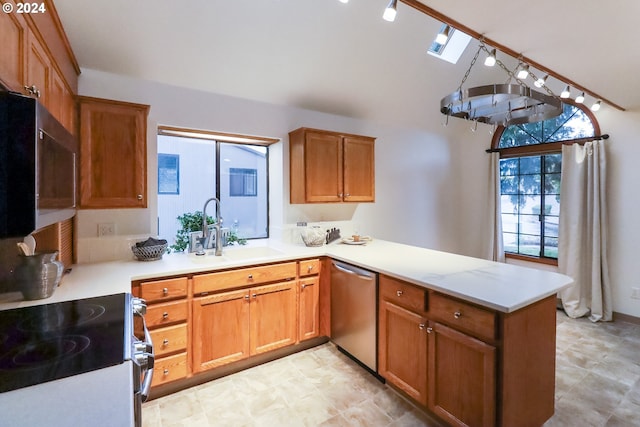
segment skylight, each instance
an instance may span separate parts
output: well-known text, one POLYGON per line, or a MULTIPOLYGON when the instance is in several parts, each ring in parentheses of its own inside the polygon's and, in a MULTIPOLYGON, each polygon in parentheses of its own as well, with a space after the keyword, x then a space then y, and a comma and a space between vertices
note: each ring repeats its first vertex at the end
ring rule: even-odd
MULTIPOLYGON (((437 57, 453 64, 456 64, 469 43, 472 37, 458 30, 451 28, 449 34, 447 41, 443 44, 440 44, 435 41, 432 43, 427 53, 433 56, 437 57)), ((442 32, 446 26, 444 23, 440 31, 442 32)))

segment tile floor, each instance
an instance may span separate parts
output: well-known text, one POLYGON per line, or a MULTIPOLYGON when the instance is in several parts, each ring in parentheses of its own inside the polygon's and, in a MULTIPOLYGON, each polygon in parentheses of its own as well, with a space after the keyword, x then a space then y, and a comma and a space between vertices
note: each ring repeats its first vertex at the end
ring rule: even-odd
MULTIPOLYGON (((328 343, 321 346, 143 404, 143 426, 148 427, 163 427, 186 426, 193 427, 356 426, 381 426, 396 427, 441 426, 441 424, 417 410, 341 353, 332 344, 328 343)), ((591 426, 640 426, 640 325, 621 322, 594 324, 585 319, 572 320, 559 310, 557 324, 557 353, 556 412, 544 427, 591 426)))

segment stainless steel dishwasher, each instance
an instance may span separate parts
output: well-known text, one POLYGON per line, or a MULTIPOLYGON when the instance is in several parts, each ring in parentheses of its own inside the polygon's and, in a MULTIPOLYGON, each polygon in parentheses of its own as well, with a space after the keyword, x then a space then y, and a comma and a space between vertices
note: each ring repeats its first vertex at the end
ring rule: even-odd
POLYGON ((331 268, 331 339, 340 349, 352 356, 375 373, 377 369, 377 286, 378 282, 376 273, 348 264, 337 261, 332 261, 331 268))

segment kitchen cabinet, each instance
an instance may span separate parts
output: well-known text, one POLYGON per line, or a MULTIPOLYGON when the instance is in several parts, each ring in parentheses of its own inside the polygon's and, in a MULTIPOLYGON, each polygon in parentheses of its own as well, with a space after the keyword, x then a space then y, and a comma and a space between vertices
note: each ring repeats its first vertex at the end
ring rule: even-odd
POLYGON ((28 32, 27 61, 25 85, 30 94, 36 96, 43 105, 48 109, 50 105, 50 101, 49 97, 50 87, 51 64, 44 48, 33 32, 28 32))
POLYGON ((423 406, 427 406, 427 362, 428 340, 425 332, 427 321, 424 315, 426 291, 391 278, 381 275, 379 279, 379 291, 380 299, 379 304, 378 373, 390 383, 400 389, 423 406))
POLYGON ((298 276, 300 277, 298 287, 298 317, 299 321, 298 334, 298 340, 303 341, 320 335, 320 309, 319 305, 320 293, 320 280, 319 276, 321 267, 321 263, 319 259, 313 259, 309 260, 304 260, 299 262, 298 276))
POLYGON ((186 276, 161 280, 142 281, 134 290, 135 294, 146 300, 147 304, 147 311, 145 317, 154 345, 155 360, 152 387, 156 387, 185 377, 189 374, 188 361, 189 336, 188 329, 189 314, 187 297, 189 280, 186 276))
MULTIPOLYGON (((25 72, 25 55, 27 43, 28 30, 27 25, 21 14, 11 13, 0 13, 0 40, 2 40, 2 49, 0 49, 0 83, 7 88, 12 90, 21 92, 24 84, 25 72)), ((15 2, 11 0, 0 2, 0 4, 11 4, 15 10, 15 2)))
POLYGON ((555 370, 555 295, 511 313, 502 313, 386 276, 381 274, 379 290, 379 336, 378 341, 379 373, 390 384, 453 426, 508 426, 515 425, 540 426, 553 414, 555 370))
POLYGON ((200 372, 293 344, 297 342, 297 293, 296 286, 297 262, 292 262, 263 266, 258 266, 194 276, 194 293, 205 296, 193 298, 193 362, 194 372, 200 372), (243 288, 235 290, 231 288, 243 288))
POLYGON ((86 97, 79 97, 80 111, 80 180, 79 208, 145 208, 147 204, 147 165, 146 161, 147 117, 150 106, 117 101, 86 97))
POLYGON ((368 202, 373 202, 375 198, 375 171, 374 150, 375 138, 306 128, 301 128, 289 133, 290 165, 290 203, 368 202))

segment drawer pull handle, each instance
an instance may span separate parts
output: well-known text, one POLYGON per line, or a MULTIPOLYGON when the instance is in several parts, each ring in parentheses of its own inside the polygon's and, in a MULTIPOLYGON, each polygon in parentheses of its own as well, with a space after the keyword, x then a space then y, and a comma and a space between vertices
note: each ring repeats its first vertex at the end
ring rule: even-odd
POLYGON ((308 272, 311 272, 313 269, 313 265, 309 265, 311 266, 308 266, 308 272))
POLYGON ((163 346, 167 346, 169 344, 169 340, 168 339, 164 339, 163 342, 163 346))
POLYGON ((257 294, 255 293, 253 294, 252 295, 252 296, 254 299, 257 298, 257 294))
POLYGON ((301 284, 301 288, 304 289, 306 288, 307 284, 301 284))
POLYGON ((164 312, 162 315, 163 320, 164 319, 168 319, 169 315, 169 313, 168 312, 164 312))
POLYGON ((246 300, 249 300, 250 298, 250 297, 248 294, 244 296, 245 301, 246 300))
POLYGON ((164 369, 163 372, 164 375, 168 375, 169 373, 169 369, 164 369))
POLYGON ((457 312, 454 312, 454 317, 455 319, 459 319, 462 315, 463 314, 459 311, 455 311, 457 312))
POLYGON ((253 280, 253 275, 251 274, 249 274, 248 277, 249 280, 253 280))
POLYGON ((400 297, 402 296, 404 292, 401 290, 397 290, 396 293, 397 296, 400 297))
POLYGON ((164 287, 162 291, 164 296, 168 295, 169 291, 168 288, 164 287))
POLYGON ((426 332, 427 330, 427 333, 431 334, 433 330, 433 328, 431 327, 427 327, 426 332))
POLYGON ((420 330, 424 330, 425 329, 425 325, 424 323, 420 323, 418 326, 420 330))

